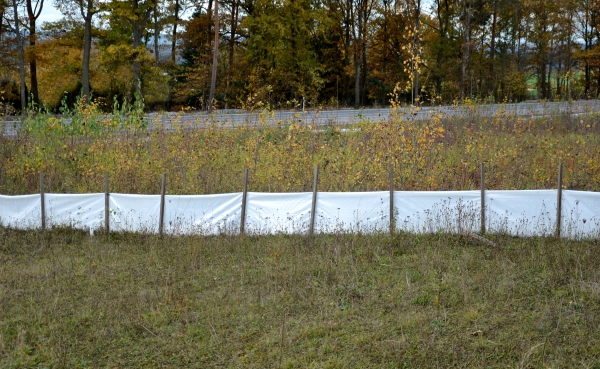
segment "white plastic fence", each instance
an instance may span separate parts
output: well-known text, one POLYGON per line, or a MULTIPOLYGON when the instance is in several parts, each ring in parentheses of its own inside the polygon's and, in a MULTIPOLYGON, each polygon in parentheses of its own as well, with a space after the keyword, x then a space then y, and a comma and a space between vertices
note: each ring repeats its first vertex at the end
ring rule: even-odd
MULTIPOLYGON (((481 231, 481 191, 416 192, 393 191, 394 223, 390 222, 390 191, 377 192, 339 193, 321 192, 317 193, 314 233, 390 232, 390 224, 395 224, 395 230, 416 233, 446 232, 453 233, 477 232, 481 231)), ((503 233, 518 236, 550 236, 555 234, 557 226, 557 190, 528 190, 524 191, 485 191, 484 200, 485 204, 484 215, 486 232, 503 233)), ((210 195, 165 195, 163 233, 173 235, 196 234, 207 235, 240 233, 243 193, 210 195)), ((312 193, 262 193, 248 192, 246 201, 245 232, 251 234, 307 234, 310 230, 312 193)), ((89 194, 44 194, 46 228, 65 226, 87 230, 99 230, 105 227, 105 193, 89 194)), ((110 193, 109 198, 109 225, 112 232, 136 232, 159 233, 161 195, 133 195, 110 193)), ((560 229, 561 238, 600 238, 600 193, 563 190, 560 229)), ((41 195, 8 196, 0 195, 0 225, 16 229, 40 229, 42 224, 41 195)))

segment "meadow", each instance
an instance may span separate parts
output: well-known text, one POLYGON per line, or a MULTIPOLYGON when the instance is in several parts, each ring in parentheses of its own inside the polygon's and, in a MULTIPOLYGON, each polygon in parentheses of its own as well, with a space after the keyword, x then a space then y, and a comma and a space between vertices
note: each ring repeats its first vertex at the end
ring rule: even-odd
POLYGON ((357 235, 239 237, 235 236, 162 238, 148 235, 114 234, 109 238, 62 229, 43 232, 21 232, 0 227, 0 366, 4 368, 130 368, 153 367, 235 368, 504 368, 600 368, 600 243, 596 241, 576 241, 489 236, 496 248, 461 235, 357 235))
MULTIPOLYGON (((22 231, 0 227, 0 368, 174 367, 217 368, 440 368, 554 368, 573 367, 600 368, 600 241, 576 241, 552 238, 515 238, 504 235, 486 235, 487 241, 471 236, 443 234, 338 234, 307 237, 302 235, 177 237, 121 233, 88 235, 74 230, 22 231)), ((120 109, 104 116, 92 104, 67 112, 70 122, 43 113, 27 117, 17 139, 0 138, 0 194, 37 193, 39 171, 44 171, 46 192, 65 193, 102 192, 104 171, 111 176, 111 192, 159 194, 161 173, 168 173, 167 193, 176 194, 241 192, 244 168, 250 168, 249 190, 274 192, 311 191, 313 165, 321 165, 320 191, 365 191, 389 189, 388 164, 395 165, 396 190, 463 190, 479 188, 479 164, 486 165, 486 187, 492 189, 556 188, 557 164, 564 163, 564 188, 600 191, 600 127, 596 114, 523 118, 500 113, 493 117, 434 118, 427 122, 401 121, 396 114, 379 122, 362 121, 326 126, 288 122, 267 126, 265 111, 259 124, 225 129, 217 123, 200 128, 194 123, 170 129, 148 129, 134 108, 120 109)))

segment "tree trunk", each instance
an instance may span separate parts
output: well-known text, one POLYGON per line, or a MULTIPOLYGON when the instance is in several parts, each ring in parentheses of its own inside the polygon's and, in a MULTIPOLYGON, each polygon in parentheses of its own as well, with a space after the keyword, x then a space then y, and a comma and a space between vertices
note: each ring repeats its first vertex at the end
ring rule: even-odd
POLYGON ((463 55, 461 69, 461 77, 459 89, 459 100, 463 101, 466 83, 467 75, 467 67, 469 59, 470 45, 470 26, 471 10, 472 0, 469 0, 468 5, 469 6, 465 5, 465 24, 463 38, 463 55))
MULTIPOLYGON (((350 45, 351 43, 351 18, 352 20, 351 11, 351 7, 350 0, 346 0, 346 3, 344 9, 344 28, 343 32, 344 44, 344 51, 343 70, 350 66, 350 60, 349 56, 351 53, 350 45)), ((350 76, 348 73, 344 73, 343 80, 343 94, 344 104, 349 104, 350 99, 349 95, 350 91, 350 76)))
POLYGON ((3 38, 4 23, 5 11, 5 3, 2 1, 0 4, 0 43, 2 42, 3 38))
POLYGON ((179 0, 175 0, 174 18, 173 27, 172 37, 171 52, 171 59, 174 64, 176 61, 176 52, 177 32, 177 28, 179 20, 179 0))
MULTIPOLYGON (((211 26, 209 23, 206 28, 206 32, 207 40, 206 44, 205 61, 205 65, 208 66, 210 62, 210 57, 212 53, 210 32, 211 34, 211 26)), ((208 99, 206 94, 208 87, 206 81, 208 80, 203 78, 202 105, 202 110, 208 110, 208 99)), ((212 11, 213 1, 209 0, 207 7, 207 16, 212 19, 212 11)))
MULTIPOLYGON (((584 31, 583 36, 585 44, 584 50, 587 51, 591 46, 591 38, 588 30, 589 24, 589 9, 586 9, 586 14, 584 20, 584 31)), ((591 83, 591 70, 590 65, 587 59, 585 59, 585 77, 584 94, 586 98, 589 96, 589 92, 591 83)))
POLYGON ((600 96, 600 68, 598 68, 597 77, 598 75, 597 79, 596 94, 596 98, 599 98, 600 96))
POLYGON ((154 29, 154 43, 155 59, 157 64, 159 64, 160 60, 159 49, 159 33, 160 33, 158 21, 158 2, 154 3, 153 11, 154 29))
POLYGON ((550 54, 550 59, 548 63, 547 85, 546 88, 547 96, 545 97, 549 100, 553 99, 552 98, 552 91, 551 80, 552 74, 553 60, 552 55, 554 48, 554 44, 552 40, 551 39, 550 45, 549 56, 550 54))
POLYGON ((544 98, 546 97, 546 65, 545 61, 542 61, 540 70, 538 78, 540 90, 538 94, 539 98, 543 99, 544 98))
MULTIPOLYGON (((449 20, 448 21, 448 16, 443 17, 442 8, 442 4, 440 0, 435 0, 436 8, 436 16, 438 23, 438 30, 440 39, 440 43, 447 39, 447 32, 449 20)), ((442 94, 442 77, 443 51, 441 47, 437 47, 436 64, 436 68, 434 74, 434 78, 436 94, 440 98, 442 94)), ((448 4, 447 0, 444 4, 446 8, 446 12, 448 12, 448 4)))
MULTIPOLYGON (((30 78, 31 90, 32 98, 34 103, 39 103, 39 96, 37 74, 37 62, 35 52, 31 54, 30 67, 30 78)), ((30 47, 33 47, 35 51, 36 35, 34 31, 30 33, 30 47)), ((36 30, 35 19, 30 22, 30 29, 36 30)))
MULTIPOLYGON (((362 48, 363 49, 362 54, 362 89, 361 106, 364 106, 366 104, 366 100, 367 86, 366 87, 367 79, 367 74, 368 70, 367 65, 367 50, 366 43, 363 43, 362 48)), ((363 32, 363 35, 367 33, 363 32)))
POLYGON ((361 40, 362 18, 362 10, 358 8, 358 28, 357 37, 355 40, 356 45, 355 48, 355 101, 354 103, 356 109, 360 106, 360 76, 362 60, 361 40))
MULTIPOLYGON (((388 34, 388 25, 389 5, 389 1, 384 1, 383 26, 383 36, 384 40, 383 55, 382 74, 385 76, 387 72, 388 52, 390 38, 388 34)), ((387 104, 386 103, 385 94, 385 84, 382 85, 381 92, 381 100, 383 105, 387 104)))
POLYGON ((43 0, 38 1, 34 7, 32 4, 32 0, 27 0, 26 4, 29 20, 30 33, 29 40, 30 47, 34 47, 34 51, 31 56, 30 67, 31 91, 33 98, 34 103, 39 103, 39 97, 37 75, 37 68, 35 47, 36 43, 36 21, 41 13, 43 6, 43 0))
POLYGON ((556 76, 556 95, 559 99, 561 97, 562 93, 562 78, 560 78, 560 72, 562 68, 562 61, 559 61, 556 76))
POLYGON ((139 51, 141 40, 140 22, 138 18, 134 21, 133 38, 134 59, 132 63, 132 70, 135 95, 135 99, 141 99, 142 95, 141 78, 141 65, 138 59, 137 51, 139 51))
POLYGON ((84 44, 83 48, 82 71, 82 89, 83 99, 87 102, 91 95, 90 86, 89 66, 91 50, 91 22, 93 14, 92 9, 92 0, 86 0, 87 5, 85 14, 82 8, 81 12, 84 19, 84 44))
POLYGON ((229 43, 229 69, 231 74, 234 63, 235 36, 237 32, 237 28, 239 9, 239 0, 235 0, 232 4, 231 21, 231 35, 229 43))
POLYGON ((232 2, 231 17, 231 34, 229 42, 229 61, 227 77, 227 86, 225 96, 225 103, 227 108, 229 98, 229 94, 230 80, 233 74, 234 68, 234 61, 235 41, 235 37, 237 30, 238 17, 239 9, 239 0, 235 0, 232 2))
POLYGON ((565 81, 565 90, 567 99, 571 99, 571 84, 570 86, 572 67, 572 57, 573 55, 571 51, 572 44, 571 44, 573 36, 573 11, 570 11, 569 22, 569 34, 567 44, 567 63, 566 68, 568 77, 565 81))
POLYGON ((15 19, 15 28, 17 40, 17 44, 19 59, 20 83, 21 112, 22 114, 26 114, 27 100, 26 92, 25 73, 25 65, 23 49, 23 41, 21 36, 19 24, 17 2, 13 0, 13 7, 15 19))
POLYGON ((498 9, 497 4, 498 0, 494 0, 494 8, 492 18, 492 29, 491 33, 490 54, 489 81, 489 89, 492 95, 495 96, 495 84, 496 78, 494 74, 495 54, 496 43, 497 21, 497 17, 498 9))
MULTIPOLYGON (((416 31, 414 35, 413 46, 413 50, 416 50, 418 56, 420 53, 420 39, 419 41, 420 33, 420 20, 421 4, 421 0, 417 0, 416 5, 416 17, 415 15, 416 28, 415 26, 416 31)), ((413 88, 414 88, 413 96, 416 98, 415 101, 420 102, 419 77, 419 71, 418 64, 415 64, 414 73, 414 84, 413 88)))
POLYGON ((215 28, 214 43, 213 62, 212 69, 211 84, 208 104, 208 110, 210 114, 213 110, 214 100, 214 95, 216 84, 217 73, 218 61, 219 39, 219 23, 218 4, 218 0, 215 0, 214 17, 215 15, 215 28))
POLYGON ((547 75, 548 79, 547 84, 547 99, 550 100, 552 99, 552 88, 551 84, 552 68, 552 64, 549 64, 548 74, 547 75))
POLYGON ((145 49, 140 47, 141 43, 142 35, 146 25, 146 23, 149 18, 152 8, 147 8, 144 12, 140 12, 139 0, 133 0, 133 7, 136 17, 132 24, 133 26, 133 41, 132 45, 134 50, 134 58, 132 64, 133 83, 134 83, 135 98, 141 100, 143 99, 143 93, 141 77, 141 65, 138 53, 143 53, 145 49))

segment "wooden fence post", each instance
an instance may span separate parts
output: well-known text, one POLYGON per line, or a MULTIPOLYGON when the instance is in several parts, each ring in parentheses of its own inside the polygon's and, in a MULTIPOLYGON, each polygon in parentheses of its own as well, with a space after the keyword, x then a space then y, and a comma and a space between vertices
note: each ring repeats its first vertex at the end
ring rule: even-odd
POLYGON ((484 165, 482 162, 480 170, 481 179, 480 177, 481 199, 481 225, 480 232, 482 235, 485 234, 486 229, 485 224, 485 178, 484 165))
POLYGON ((46 231, 45 201, 44 180, 44 176, 43 172, 39 172, 40 190, 41 212, 41 225, 42 231, 46 231))
POLYGON ((166 182, 166 175, 164 172, 162 176, 161 191, 160 213, 159 218, 159 235, 161 236, 163 235, 164 217, 165 202, 166 182))
POLYGON ((242 236, 245 232, 246 207, 247 197, 247 191, 248 177, 249 169, 245 167, 244 174, 244 183, 242 201, 241 217, 240 224, 240 233, 242 236))
POLYGON ((556 230, 556 234, 555 234, 557 238, 560 237, 561 232, 561 228, 562 206, 562 171, 563 167, 562 163, 559 164, 558 179, 557 202, 557 207, 556 230))
POLYGON ((311 237, 314 233, 315 215, 316 210, 317 192, 318 181, 319 165, 316 165, 314 171, 313 195, 312 200, 311 212, 310 227, 309 234, 311 237))
POLYGON ((394 165, 390 163, 389 167, 390 183, 390 216, 389 214, 390 220, 390 236, 393 236, 394 232, 395 225, 394 212, 394 165))
POLYGON ((105 230, 108 235, 110 231, 110 220, 109 199, 109 179, 108 172, 105 172, 104 175, 105 198, 105 230))

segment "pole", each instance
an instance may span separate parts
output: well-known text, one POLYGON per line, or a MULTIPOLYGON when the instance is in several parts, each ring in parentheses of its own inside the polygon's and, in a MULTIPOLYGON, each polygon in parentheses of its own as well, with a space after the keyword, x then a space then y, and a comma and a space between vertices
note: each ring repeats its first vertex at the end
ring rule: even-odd
POLYGON ((395 225, 394 212, 394 165, 390 163, 389 167, 390 183, 390 216, 389 214, 390 220, 390 236, 393 236, 394 232, 395 225))
POLYGON ((108 172, 105 172, 104 176, 105 198, 105 230, 108 235, 110 231, 110 221, 109 200, 109 179, 108 172))
POLYGON ((40 191, 41 211, 41 225, 42 231, 46 231, 45 201, 44 180, 44 176, 43 172, 39 172, 40 178, 40 191))
POLYGON ((561 232, 561 228, 562 206, 562 172, 563 166, 561 162, 559 165, 558 179, 557 202, 557 207, 556 230, 556 238, 560 237, 561 232))
POLYGON ((166 175, 164 172, 162 176, 161 191, 160 213, 159 220, 159 235, 162 236, 163 234, 164 216, 165 202, 166 180, 166 175))
POLYGON ((315 214, 316 210, 317 193, 318 177, 319 169, 319 165, 316 165, 314 171, 313 195, 312 201, 311 212, 310 229, 309 234, 311 237, 314 233, 315 214))
POLYGON ((482 235, 485 234, 486 229, 485 228, 485 178, 484 165, 482 162, 480 170, 481 180, 480 178, 481 195, 481 229, 480 231, 482 235))
POLYGON ((249 170, 247 167, 244 171, 244 184, 242 202, 241 216, 240 227, 240 233, 242 236, 245 232, 246 207, 247 199, 247 192, 248 176, 249 170))

